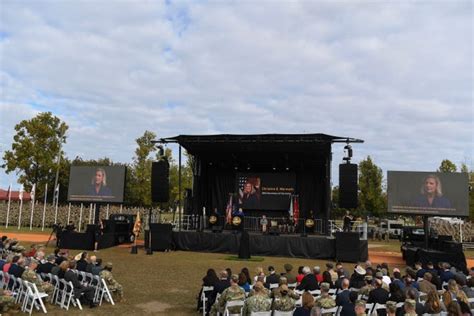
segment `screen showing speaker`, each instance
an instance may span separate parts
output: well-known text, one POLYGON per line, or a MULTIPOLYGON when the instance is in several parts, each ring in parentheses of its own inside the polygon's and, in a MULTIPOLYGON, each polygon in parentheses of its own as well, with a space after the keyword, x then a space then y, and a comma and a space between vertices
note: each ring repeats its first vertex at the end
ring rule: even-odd
POLYGON ((238 205, 244 210, 288 210, 290 202, 291 195, 295 193, 296 181, 296 173, 238 173, 236 177, 236 184, 238 195, 238 205))
POLYGON ((85 202, 96 202, 119 203, 123 202, 126 171, 125 166, 71 166, 70 171, 68 194, 68 201, 85 202))
POLYGON ((467 173, 449 173, 427 172, 388 171, 387 178, 388 208, 388 212, 402 214, 425 215, 460 216, 469 216, 469 206, 468 202, 469 192, 469 182, 467 173))

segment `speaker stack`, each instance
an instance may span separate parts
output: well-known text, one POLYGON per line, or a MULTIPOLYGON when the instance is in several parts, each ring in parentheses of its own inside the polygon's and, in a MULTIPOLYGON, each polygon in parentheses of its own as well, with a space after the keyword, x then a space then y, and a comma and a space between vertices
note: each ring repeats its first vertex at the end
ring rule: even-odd
POLYGON ((345 163, 339 165, 339 208, 357 208, 358 204, 358 170, 357 164, 345 163))
POLYGON ((157 202, 168 202, 169 198, 169 162, 165 159, 163 159, 152 163, 151 184, 151 189, 152 201, 156 203, 157 202))
POLYGON ((349 262, 358 262, 360 257, 360 240, 359 233, 353 232, 336 232, 336 257, 338 261, 349 262))

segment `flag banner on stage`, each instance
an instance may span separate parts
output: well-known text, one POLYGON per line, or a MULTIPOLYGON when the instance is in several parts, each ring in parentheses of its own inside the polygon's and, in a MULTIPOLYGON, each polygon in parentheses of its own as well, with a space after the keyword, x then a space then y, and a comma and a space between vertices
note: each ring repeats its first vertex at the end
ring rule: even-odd
POLYGON ((137 212, 137 214, 133 229, 133 234, 134 232, 135 237, 138 237, 140 233, 141 229, 141 224, 140 212, 137 212))
POLYGON ((293 197, 294 201, 294 206, 293 215, 295 223, 298 223, 299 217, 299 205, 298 196, 295 196, 293 197))
POLYGON ((232 195, 229 195, 229 200, 226 207, 226 222, 231 225, 232 219, 233 203, 232 202, 233 198, 232 195))
POLYGON ((469 181, 467 173, 424 172, 392 171, 388 171, 387 176, 388 212, 401 214, 424 215, 461 216, 469 216, 469 181))
POLYGON ((237 173, 236 180, 236 185, 239 196, 238 202, 240 207, 245 210, 288 210, 290 204, 291 196, 295 193, 296 181, 296 173, 284 172, 286 173, 237 173))

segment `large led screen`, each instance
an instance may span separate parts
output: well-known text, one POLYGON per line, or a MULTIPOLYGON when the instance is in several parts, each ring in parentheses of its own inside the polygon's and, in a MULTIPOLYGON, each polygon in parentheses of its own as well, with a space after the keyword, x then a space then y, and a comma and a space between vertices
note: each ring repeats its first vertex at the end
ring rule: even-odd
POLYGON ((89 166, 71 166, 70 173, 68 193, 68 201, 87 202, 96 202, 119 203, 123 202, 125 178, 126 170, 124 166, 97 166, 93 167, 89 166))
POLYGON ((425 172, 388 171, 387 179, 388 181, 388 212, 401 214, 424 215, 461 216, 468 216, 469 212, 468 197, 468 175, 465 173, 447 173, 425 172))

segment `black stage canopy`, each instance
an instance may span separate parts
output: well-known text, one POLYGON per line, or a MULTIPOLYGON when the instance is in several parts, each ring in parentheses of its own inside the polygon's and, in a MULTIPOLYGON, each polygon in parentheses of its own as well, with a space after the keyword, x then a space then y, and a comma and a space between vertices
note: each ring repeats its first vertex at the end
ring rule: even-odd
MULTIPOLYGON (((343 143, 362 143, 363 140, 347 137, 343 137, 324 134, 273 134, 247 135, 222 134, 218 135, 181 135, 174 137, 161 139, 156 142, 163 143, 177 143, 188 151, 194 158, 193 204, 193 210, 196 214, 200 214, 203 206, 208 210, 224 210, 230 193, 236 193, 236 178, 239 173, 265 173, 269 174, 292 173, 296 179, 295 192, 299 197, 300 213, 300 218, 308 218, 311 210, 314 218, 329 219, 330 209, 330 198, 331 144, 336 142, 343 143)), ((286 214, 287 210, 264 211, 267 216, 276 216, 286 214)), ((258 210, 247 212, 255 216, 261 216, 262 212, 258 210)))

